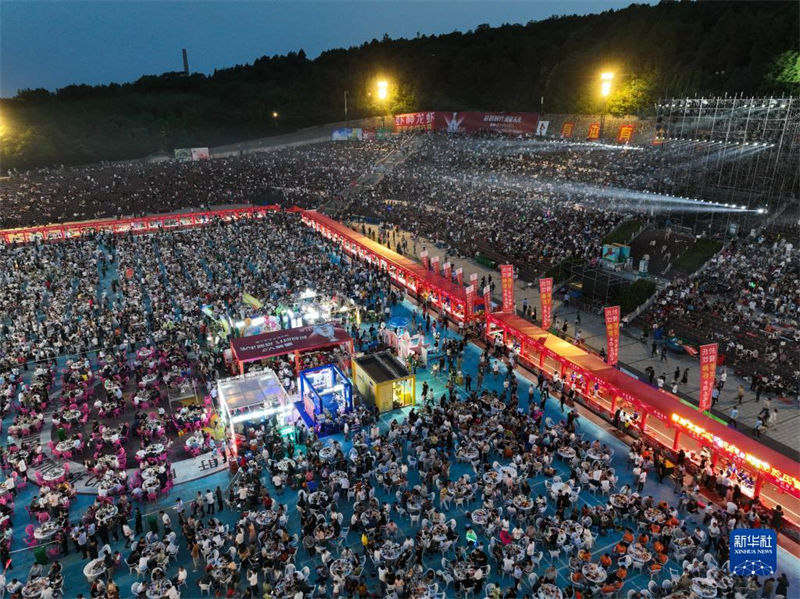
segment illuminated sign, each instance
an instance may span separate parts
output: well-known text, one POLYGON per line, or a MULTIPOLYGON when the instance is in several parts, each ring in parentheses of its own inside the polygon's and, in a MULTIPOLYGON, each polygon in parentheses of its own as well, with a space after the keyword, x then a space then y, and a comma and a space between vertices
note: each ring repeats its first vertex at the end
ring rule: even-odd
POLYGON ((744 452, 733 444, 709 432, 687 419, 677 414, 673 413, 671 417, 672 422, 684 429, 695 438, 708 443, 714 448, 722 451, 734 459, 747 464, 769 476, 778 487, 796 494, 800 489, 800 480, 771 466, 766 462, 749 453, 744 452))

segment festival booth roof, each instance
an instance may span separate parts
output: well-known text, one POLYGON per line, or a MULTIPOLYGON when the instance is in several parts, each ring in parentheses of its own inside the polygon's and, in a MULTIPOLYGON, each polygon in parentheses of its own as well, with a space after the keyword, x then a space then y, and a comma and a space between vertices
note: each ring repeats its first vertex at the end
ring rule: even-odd
POLYGON ((270 368, 255 373, 218 380, 217 386, 220 403, 229 415, 246 412, 255 408, 262 409, 266 406, 273 408, 288 405, 288 397, 276 374, 270 368))
MULTIPOLYGON (((737 450, 741 454, 748 454, 785 473, 790 474, 800 472, 800 464, 790 457, 778 452, 700 412, 651 386, 610 366, 598 357, 550 334, 543 345, 557 353, 564 362, 586 373, 611 387, 619 396, 662 421, 672 424, 675 417, 687 420, 694 425, 694 431, 687 433, 694 437, 701 436, 708 443, 719 445, 724 441, 728 446, 725 452, 729 454, 737 450)), ((508 330, 520 331, 524 335, 529 336, 531 328, 539 329, 517 315, 509 313, 491 313, 488 318, 508 330)))
POLYGON ((345 329, 333 323, 327 323, 282 330, 246 337, 236 338, 231 341, 231 348, 235 359, 243 363, 296 352, 305 352, 353 341, 345 329))
POLYGON ((405 271, 425 283, 428 288, 434 288, 441 292, 462 302, 466 301, 466 293, 464 287, 457 284, 440 275, 425 269, 422 265, 387 248, 381 244, 314 210, 307 210, 303 212, 304 216, 320 224, 344 238, 360 246, 371 253, 381 258, 395 267, 405 271))

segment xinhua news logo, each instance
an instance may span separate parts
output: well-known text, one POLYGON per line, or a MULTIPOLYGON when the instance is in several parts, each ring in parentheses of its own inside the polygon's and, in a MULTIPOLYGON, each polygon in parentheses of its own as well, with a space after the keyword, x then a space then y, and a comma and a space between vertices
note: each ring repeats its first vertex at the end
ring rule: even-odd
POLYGON ((732 574, 740 576, 767 576, 773 574, 777 568, 777 537, 775 531, 770 529, 735 529, 730 534, 730 569, 732 574))

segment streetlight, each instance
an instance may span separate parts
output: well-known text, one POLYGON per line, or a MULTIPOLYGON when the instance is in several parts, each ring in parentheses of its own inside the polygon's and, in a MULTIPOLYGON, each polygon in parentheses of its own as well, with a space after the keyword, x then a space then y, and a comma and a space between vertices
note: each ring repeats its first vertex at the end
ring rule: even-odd
POLYGON ((388 98, 389 92, 389 86, 388 81, 384 80, 377 80, 377 97, 380 102, 384 103, 384 110, 382 113, 382 118, 381 129, 385 128, 385 114, 386 102, 388 98))
POLYGON ((600 91, 601 95, 604 99, 603 107, 603 111, 601 115, 600 129, 598 137, 601 141, 603 137, 605 120, 607 109, 608 96, 610 95, 611 91, 612 82, 614 78, 614 72, 603 72, 600 77, 601 81, 601 86, 600 91))
POLYGON ((273 111, 272 114, 273 118, 278 118, 279 115, 277 111, 273 111))

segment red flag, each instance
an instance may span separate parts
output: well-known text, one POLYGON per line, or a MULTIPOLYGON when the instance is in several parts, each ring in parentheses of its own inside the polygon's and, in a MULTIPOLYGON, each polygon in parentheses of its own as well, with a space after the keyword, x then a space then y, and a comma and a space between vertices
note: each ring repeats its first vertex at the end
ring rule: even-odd
POLYGON ((549 329, 552 323, 552 302, 553 280, 552 278, 539 279, 541 312, 541 318, 542 328, 546 330, 549 329))
POLYGON ((607 363, 612 366, 618 363, 620 323, 620 306, 604 307, 605 322, 606 326, 607 356, 607 363))
POLYGON ((700 346, 700 379, 699 410, 704 411, 710 409, 712 401, 712 392, 714 387, 718 348, 718 344, 714 343, 700 346))
POLYGON ((487 285, 488 286, 484 286, 483 292, 485 309, 484 310, 487 315, 492 312, 491 289, 491 287, 487 285))
POLYGON ((513 265, 509 264, 504 264, 500 266, 502 291, 502 311, 514 313, 514 290, 513 265))
POLYGON ((420 255, 421 260, 426 270, 429 270, 430 266, 430 262, 428 253, 427 251, 423 251, 420 255))
POLYGON ((471 318, 474 311, 475 289, 474 285, 470 285, 465 288, 465 296, 466 300, 465 305, 465 320, 469 321, 471 318))

